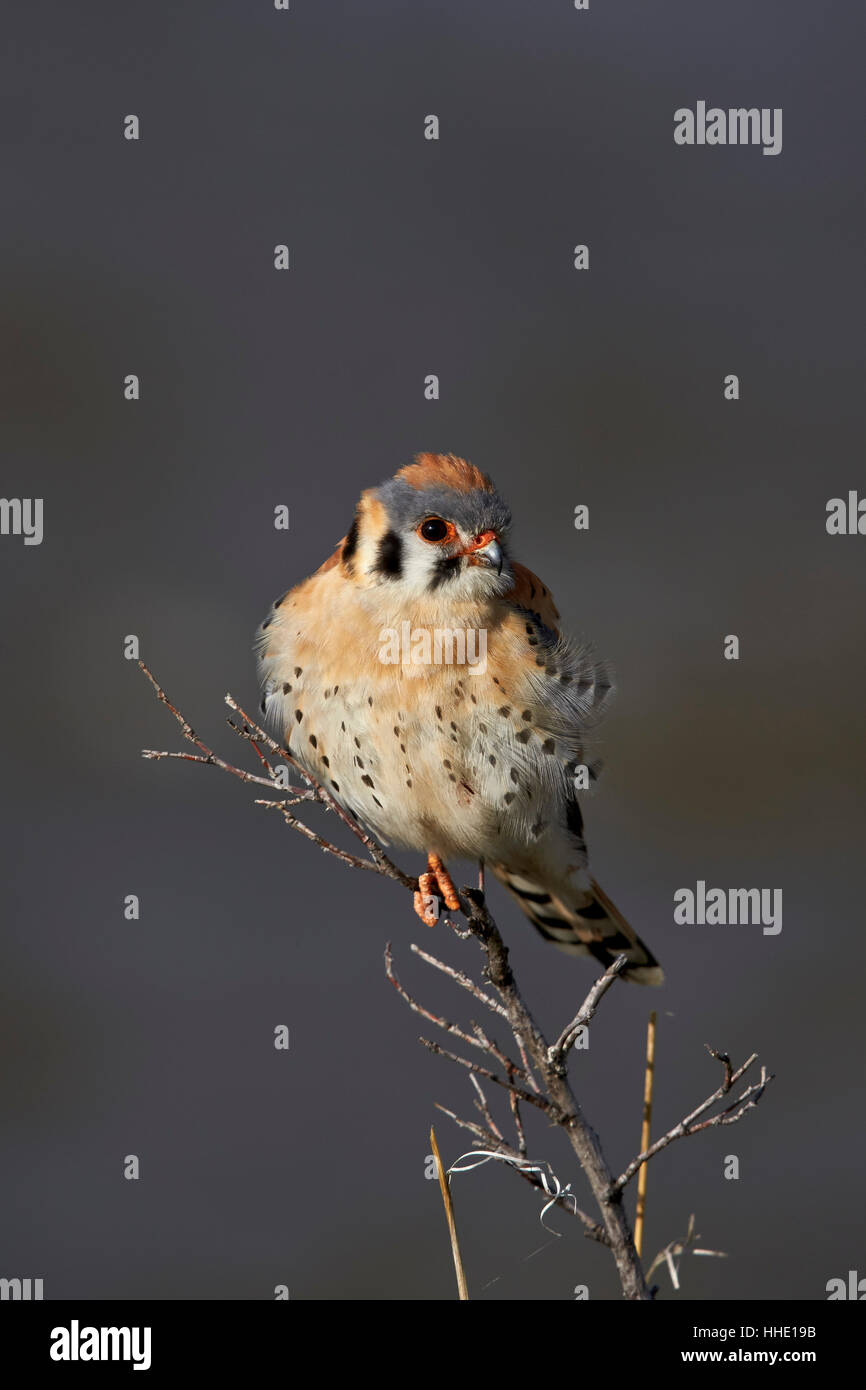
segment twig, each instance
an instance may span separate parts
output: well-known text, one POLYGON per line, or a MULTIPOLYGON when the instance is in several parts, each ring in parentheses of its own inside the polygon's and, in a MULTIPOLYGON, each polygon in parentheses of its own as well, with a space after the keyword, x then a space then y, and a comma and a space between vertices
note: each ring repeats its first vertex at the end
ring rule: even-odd
MULTIPOLYGON (((640 1147, 642 1152, 649 1148, 650 1141, 651 1123, 654 1077, 654 1063, 657 1013, 653 1009, 649 1016, 647 1036, 645 1078, 643 1112, 640 1147)), ((643 1231, 644 1225, 648 1168, 645 1162, 641 1167, 639 1173, 634 1235, 634 1242, 638 1255, 642 1254, 643 1231)))
POLYGON ((713 1094, 669 1131, 635 1158, 610 1188, 612 1195, 620 1192, 643 1164, 675 1140, 714 1126, 736 1123, 748 1111, 758 1104, 767 1086, 775 1077, 762 1068, 760 1081, 751 1085, 728 1107, 713 1117, 698 1123, 693 1122, 727 1094, 757 1059, 757 1054, 753 1054, 736 1071, 732 1070, 730 1061, 726 1054, 717 1053, 707 1045, 707 1049, 714 1058, 722 1061, 725 1066, 725 1079, 713 1094))
POLYGON ((551 1065, 562 1066, 565 1055, 572 1047, 579 1029, 583 1026, 594 1016, 600 1001, 628 963, 627 955, 621 954, 612 963, 601 977, 596 981, 574 1019, 567 1025, 556 1042, 549 1050, 551 1065))
POLYGON ((431 1144, 436 1161, 451 1245, 457 1281, 459 1299, 464 1302, 469 1300, 468 1288, 459 1247, 449 1180, 443 1166, 436 1139, 434 1128, 431 1125, 430 1136, 431 1144))
POLYGON ((401 983, 394 972, 391 943, 387 942, 385 952, 386 975, 396 990, 413 1011, 460 1040, 485 1052, 508 1069, 514 1066, 487 1037, 479 1027, 475 1024, 476 1036, 469 1035, 457 1025, 452 1023, 440 1016, 434 1014, 418 1003, 409 993, 401 983))

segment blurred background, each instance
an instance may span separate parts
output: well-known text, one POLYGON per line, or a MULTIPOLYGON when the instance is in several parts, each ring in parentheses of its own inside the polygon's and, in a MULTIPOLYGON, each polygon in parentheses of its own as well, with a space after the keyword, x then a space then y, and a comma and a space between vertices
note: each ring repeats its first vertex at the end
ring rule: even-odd
MULTIPOLYGON (((252 633, 274 597, 318 567, 347 527, 358 495, 424 450, 458 452, 490 472, 515 511, 515 550, 552 588, 568 630, 591 639, 618 672, 619 694, 601 743, 607 770, 584 815, 595 874, 666 966, 664 990, 615 987, 572 1069, 577 1092, 616 1172, 638 1151, 647 1011, 659 1009, 655 1133, 673 1124, 718 1084, 705 1041, 741 1060, 755 1049, 778 1079, 745 1121, 676 1144, 650 1166, 645 1252, 684 1234, 692 1212, 703 1243, 729 1258, 685 1260, 680 1294, 660 1271, 663 1298, 824 1299, 827 1280, 863 1266, 863 622, 865 538, 826 535, 826 500, 863 487, 861 19, 843 0, 592 3, 442 0, 438 5, 295 0, 286 14, 266 3, 44 4, 12 17, 0 62, 5 208, 1 228, 3 495, 44 498, 44 544, 0 537, 4 648, 0 1156, 4 1277, 43 1277, 46 1298, 268 1299, 284 1283, 293 1299, 453 1299, 453 1273, 438 1185, 424 1177, 432 1120, 447 1164, 471 1146, 433 1103, 472 1115, 467 1079, 416 1043, 421 1027, 384 979, 383 946, 393 940, 397 973, 430 1006, 467 1020, 465 1002, 409 955, 413 939, 468 967, 476 948, 423 930, 398 887, 345 869, 252 804, 257 792, 204 767, 142 761, 141 747, 182 748, 178 730, 122 647, 127 633, 198 731, 224 755, 245 756, 225 725, 224 691, 256 709, 252 633), (672 112, 696 104, 784 108, 784 149, 675 147, 672 112), (784 928, 674 926, 673 892, 702 878, 711 886, 783 888, 784 928), (574 244, 590 246, 590 272, 572 269, 574 244), (274 244, 290 246, 291 271, 273 270, 274 244), (123 400, 126 374, 141 376, 141 401, 123 400), (727 633, 740 636, 740 662, 722 658, 727 633), (726 374, 739 374, 741 400, 723 400, 726 374), (441 119, 439 143, 422 138, 426 114, 441 119), (576 504, 590 506, 590 531, 574 531, 576 504), (426 374, 440 375, 441 399, 424 400, 426 374), (126 1154, 139 1155, 140 1181, 123 1179, 126 1154), (128 113, 142 122, 137 144, 122 138, 128 113), (273 1050, 276 1025, 290 1027, 290 1051, 273 1050), (289 532, 272 527, 277 504, 291 508, 289 532), (129 893, 140 895, 140 921, 123 919, 129 893), (740 1180, 723 1179, 728 1154, 740 1158, 740 1180)), ((453 1179, 471 1295, 492 1301, 619 1297, 612 1259, 561 1213, 539 1226, 540 1199, 517 1175, 489 1166, 453 1179)), ((581 1003, 595 973, 547 948, 495 884, 490 895, 528 1002, 553 1037, 581 1003)), ((529 1116, 531 1150, 592 1202, 561 1138, 529 1116)))

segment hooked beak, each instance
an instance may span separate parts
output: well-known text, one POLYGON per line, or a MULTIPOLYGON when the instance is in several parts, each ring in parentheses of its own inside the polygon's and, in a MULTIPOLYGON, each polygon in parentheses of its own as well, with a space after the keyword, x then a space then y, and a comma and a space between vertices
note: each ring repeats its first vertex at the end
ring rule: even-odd
POLYGON ((499 575, 502 571, 503 561, 501 549, 494 532, 488 531, 476 537, 471 545, 459 554, 466 555, 468 564, 481 566, 496 569, 499 575))

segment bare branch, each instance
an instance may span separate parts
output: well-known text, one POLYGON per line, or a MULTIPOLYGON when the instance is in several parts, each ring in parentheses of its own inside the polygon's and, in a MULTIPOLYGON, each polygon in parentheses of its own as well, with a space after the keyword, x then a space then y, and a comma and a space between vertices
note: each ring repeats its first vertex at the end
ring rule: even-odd
POLYGON ((448 1051, 432 1040, 421 1037, 419 1041, 431 1051, 488 1079, 506 1090, 514 1093, 521 1099, 556 1117, 558 1109, 549 1100, 509 1084, 490 1070, 448 1051))
POLYGON ((485 1052, 507 1068, 511 1065, 507 1059, 476 1025, 476 1037, 468 1034, 458 1026, 439 1016, 432 1013, 417 1002, 399 981, 394 971, 391 943, 387 942, 385 953, 386 975, 399 994, 413 1011, 460 1040, 485 1052))
POLYGON ((552 1065, 561 1065, 566 1054, 572 1046, 578 1032, 594 1015, 600 1001, 627 964, 627 955, 621 954, 612 963, 601 977, 596 981, 574 1019, 567 1025, 556 1042, 549 1050, 549 1057, 552 1065))
POLYGON ((491 1010, 507 1020, 509 1015, 502 1005, 480 989, 478 985, 466 974, 439 960, 414 943, 410 943, 410 950, 428 964, 441 971, 454 980, 491 1010))
POLYGON ((760 1081, 749 1086, 729 1107, 712 1117, 698 1123, 694 1122, 728 1093, 757 1059, 757 1054, 753 1054, 734 1072, 727 1054, 717 1053, 708 1047, 708 1051, 725 1066, 725 1078, 716 1091, 687 1116, 631 1162, 610 1189, 612 1195, 621 1191, 645 1162, 676 1140, 712 1127, 736 1123, 749 1110, 757 1106, 767 1086, 774 1078, 762 1068, 760 1081))

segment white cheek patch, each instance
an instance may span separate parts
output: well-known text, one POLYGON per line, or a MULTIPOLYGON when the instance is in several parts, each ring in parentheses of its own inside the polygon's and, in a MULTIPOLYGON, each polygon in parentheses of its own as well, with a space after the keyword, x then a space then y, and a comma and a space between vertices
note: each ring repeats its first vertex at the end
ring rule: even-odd
POLYGON ((439 547, 426 543, 414 534, 404 537, 402 557, 402 573, 401 580, 405 591, 415 597, 419 597, 428 592, 435 575, 437 562, 441 554, 439 547))

